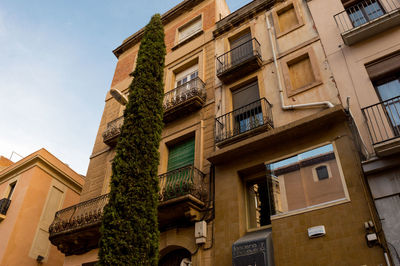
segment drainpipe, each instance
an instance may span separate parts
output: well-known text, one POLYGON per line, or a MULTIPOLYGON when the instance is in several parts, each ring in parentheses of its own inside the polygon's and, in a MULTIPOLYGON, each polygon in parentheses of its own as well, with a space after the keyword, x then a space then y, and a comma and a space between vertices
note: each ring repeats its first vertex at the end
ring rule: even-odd
POLYGON ((278 65, 276 53, 276 47, 275 49, 276 40, 273 36, 273 31, 272 33, 273 28, 270 23, 268 14, 266 14, 266 20, 269 36, 270 41, 273 55, 273 59, 276 70, 278 82, 279 91, 281 104, 281 108, 284 110, 292 110, 300 108, 305 108, 309 107, 312 108, 323 107, 327 107, 331 108, 335 106, 331 103, 332 102, 326 101, 309 103, 293 105, 284 105, 283 87, 280 74, 280 69, 278 65))

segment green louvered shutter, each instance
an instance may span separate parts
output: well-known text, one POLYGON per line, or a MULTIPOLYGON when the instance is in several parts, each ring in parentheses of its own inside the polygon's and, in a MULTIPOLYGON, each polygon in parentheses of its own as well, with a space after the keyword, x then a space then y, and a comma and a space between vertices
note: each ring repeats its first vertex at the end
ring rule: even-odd
POLYGON ((193 183, 193 168, 189 167, 174 171, 172 171, 189 165, 193 165, 194 161, 194 152, 195 142, 194 138, 178 144, 170 148, 168 162, 168 173, 166 183, 166 198, 168 199, 180 196, 185 194, 189 192, 188 190, 193 183))
POLYGON ((194 163, 195 140, 195 139, 193 138, 189 140, 178 144, 170 148, 169 152, 168 163, 167 171, 171 171, 180 168, 194 163))

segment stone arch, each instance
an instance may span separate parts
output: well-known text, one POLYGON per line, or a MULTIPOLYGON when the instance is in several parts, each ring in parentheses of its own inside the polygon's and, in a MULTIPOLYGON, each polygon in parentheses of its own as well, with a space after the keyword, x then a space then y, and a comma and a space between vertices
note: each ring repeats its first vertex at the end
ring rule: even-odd
MULTIPOLYGON (((185 248, 179 246, 173 245, 167 247, 160 251, 159 266, 176 266, 185 265, 184 261, 185 262, 191 262, 191 252, 185 248)), ((192 265, 190 264, 185 264, 188 265, 192 265)))

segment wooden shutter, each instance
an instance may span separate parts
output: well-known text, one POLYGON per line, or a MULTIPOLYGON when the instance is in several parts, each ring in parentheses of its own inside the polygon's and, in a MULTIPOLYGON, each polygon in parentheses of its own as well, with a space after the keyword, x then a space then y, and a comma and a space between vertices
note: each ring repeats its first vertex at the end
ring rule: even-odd
POLYGON ((180 168, 194 163, 195 140, 194 138, 193 138, 191 139, 186 141, 178 144, 170 148, 169 152, 168 163, 167 171, 171 171, 180 168))

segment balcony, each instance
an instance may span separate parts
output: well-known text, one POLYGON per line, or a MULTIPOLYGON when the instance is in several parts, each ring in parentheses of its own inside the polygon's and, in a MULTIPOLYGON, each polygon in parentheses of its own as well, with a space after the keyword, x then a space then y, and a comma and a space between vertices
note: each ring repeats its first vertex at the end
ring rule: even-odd
MULTIPOLYGON (((190 165, 185 167, 175 170, 159 176, 160 180, 160 188, 159 197, 160 201, 158 215, 160 228, 167 227, 174 224, 182 225, 199 219, 200 210, 206 205, 204 203, 208 194, 206 188, 204 181, 204 174, 193 166, 190 165)), ((109 197, 109 193, 101 196, 78 204, 56 212, 54 220, 50 226, 49 230, 51 243, 66 255, 76 255, 84 253, 92 249, 97 248, 100 237, 99 229, 103 215, 103 208, 107 204, 109 197)))
POLYGON ((367 122, 367 124, 372 141, 375 151, 378 156, 386 156, 400 151, 400 96, 395 97, 367 107, 361 109, 367 122))
POLYGON ((273 128, 272 109, 272 105, 264 98, 261 99, 237 109, 230 112, 217 118, 216 117, 215 136, 215 143, 220 147, 230 143, 238 141, 249 136, 257 134, 273 128))
POLYGON ((201 79, 197 77, 181 85, 170 91, 165 94, 163 103, 164 109, 164 122, 170 122, 178 118, 187 114, 195 111, 199 109, 204 105, 206 98, 206 94, 205 83, 201 79))
POLYGON ((343 11, 335 15, 334 18, 342 36, 344 43, 349 46, 373 36, 395 26, 400 25, 400 0, 364 0, 347 8, 343 11))
POLYGON ((103 209, 108 201, 108 193, 99 197, 95 198, 89 200, 56 212, 55 217, 49 229, 50 234, 49 238, 52 244, 56 246, 62 252, 66 255, 73 255, 85 253, 91 249, 96 248, 100 237, 99 229, 103 213, 103 209))
POLYGON ((108 123, 107 122, 107 127, 105 131, 104 131, 102 135, 103 137, 103 142, 108 145, 111 146, 112 146, 116 145, 119 136, 121 132, 121 128, 123 123, 123 116, 120 117, 112 121, 108 123))
POLYGON ((4 198, 0 200, 0 221, 2 221, 4 219, 10 205, 11 202, 12 201, 6 198, 4 198))
POLYGON ((238 79, 243 76, 252 72, 261 67, 262 61, 260 49, 260 43, 254 38, 229 51, 220 56, 216 58, 217 68, 217 75, 219 79, 225 83, 230 83, 238 79))
POLYGON ((204 174, 192 165, 189 165, 184 167, 168 172, 159 176, 160 184, 160 204, 158 210, 159 225, 161 229, 176 224, 180 224, 180 225, 200 220, 200 211, 204 206, 208 195, 204 180, 204 174))

